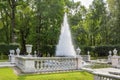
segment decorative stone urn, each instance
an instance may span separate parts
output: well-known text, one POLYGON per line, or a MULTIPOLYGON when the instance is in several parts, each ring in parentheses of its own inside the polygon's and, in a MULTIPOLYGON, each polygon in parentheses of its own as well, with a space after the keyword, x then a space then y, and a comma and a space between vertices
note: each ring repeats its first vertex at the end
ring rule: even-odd
POLYGON ((28 53, 28 57, 29 57, 33 56, 30 54, 32 51, 32 45, 27 44, 26 47, 26 52, 28 53))
POLYGON ((20 49, 18 47, 16 50, 16 51, 18 57, 20 53, 20 49))
POLYGON ((113 51, 113 52, 116 57, 117 53, 116 47, 113 51))

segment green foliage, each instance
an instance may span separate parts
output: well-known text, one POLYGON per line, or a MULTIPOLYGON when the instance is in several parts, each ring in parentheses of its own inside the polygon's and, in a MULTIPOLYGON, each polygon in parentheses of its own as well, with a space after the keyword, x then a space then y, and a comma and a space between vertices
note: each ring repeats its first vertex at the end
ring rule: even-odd
POLYGON ((9 54, 9 50, 12 50, 10 49, 14 50, 20 46, 17 44, 9 44, 11 45, 5 44, 0 44, 0 50, 1 56, 3 54, 4 55, 8 55, 9 54))
POLYGON ((1 57, 0 62, 5 62, 9 60, 7 59, 2 59, 1 57))
POLYGON ((107 52, 112 51, 116 48, 118 50, 118 54, 119 54, 120 48, 120 46, 96 46, 94 51, 96 51, 94 52, 98 54, 98 56, 108 56, 110 54, 107 52))
POLYGON ((93 46, 84 46, 83 50, 84 48, 84 53, 85 53, 89 52, 87 51, 94 52, 95 47, 93 46))
POLYGON ((87 54, 88 51, 90 51, 90 55, 94 57, 101 57, 108 56, 109 55, 109 51, 112 51, 112 55, 113 54, 113 50, 116 48, 118 52, 118 55, 120 55, 120 46, 118 45, 104 45, 100 46, 85 46, 81 48, 82 50, 82 54, 87 54))
MULTIPOLYGON (((55 50, 55 45, 57 45, 58 40, 60 32, 61 24, 63 20, 64 11, 68 13, 68 18, 70 26, 72 33, 73 41, 76 47, 79 45, 83 47, 85 46, 89 46, 110 45, 116 45, 120 43, 120 15, 120 0, 107 0, 107 3, 104 2, 104 0, 94 0, 88 9, 83 6, 80 2, 74 2, 74 0, 1 0, 0 3, 0 36, 0 43, 5 43, 9 45, 12 38, 12 43, 14 40, 21 45, 21 49, 22 53, 26 53, 25 45, 28 44, 32 44, 33 46, 33 50, 36 50, 38 54, 39 53, 41 52, 46 54, 49 53, 54 56, 55 50), (108 7, 106 7, 107 5, 108 3, 108 7), (14 3, 15 5, 12 4, 14 3), (12 5, 13 7, 10 6, 12 5)), ((92 51, 91 55, 95 55, 95 52, 90 47, 85 49, 83 53, 87 53, 86 49, 92 51)), ((107 55, 106 51, 109 49, 105 49, 107 50, 103 50, 102 55, 104 54, 107 55)), ((97 48, 96 51, 100 51, 97 48)), ((3 49, 4 51, 5 53, 5 49, 3 49)))
POLYGON ((58 36, 60 32, 60 29, 63 18, 64 10, 64 2, 63 0, 59 0, 45 1, 35 0, 35 3, 34 3, 36 6, 34 14, 34 18, 33 16, 34 20, 33 25, 34 25, 30 30, 31 32, 28 40, 30 40, 27 42, 31 43, 30 42, 34 45, 35 48, 33 49, 37 51, 37 53, 43 52, 41 53, 47 53, 54 54, 53 52, 54 48, 52 47, 52 48, 50 47, 55 45, 56 45, 58 41, 58 36), (49 49, 53 49, 51 50, 49 49))
POLYGON ((8 57, 9 56, 2 53, 0 53, 0 62, 2 62, 7 61, 8 57))
POLYGON ((10 68, 0 68, 0 73, 1 77, 0 75, 0 80, 93 80, 93 75, 84 71, 76 72, 71 72, 61 73, 47 74, 38 74, 34 75, 36 74, 30 75, 21 75, 19 76, 18 74, 18 76, 14 74, 13 70, 10 68))

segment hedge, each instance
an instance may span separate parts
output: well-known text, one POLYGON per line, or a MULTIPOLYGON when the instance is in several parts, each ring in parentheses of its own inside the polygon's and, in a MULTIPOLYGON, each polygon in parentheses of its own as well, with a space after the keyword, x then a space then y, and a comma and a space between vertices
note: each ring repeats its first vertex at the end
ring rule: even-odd
POLYGON ((110 49, 111 50, 113 55, 113 50, 116 48, 118 52, 118 55, 120 55, 120 46, 118 45, 108 46, 110 45, 106 45, 104 46, 85 46, 83 49, 84 54, 87 54, 87 51, 90 51, 90 54, 93 56, 97 56, 101 57, 104 56, 108 56, 109 54, 110 49))
POLYGON ((14 49, 15 50, 18 46, 19 48, 19 44, 9 44, 11 45, 5 44, 0 44, 0 53, 6 55, 10 54, 9 53, 9 50, 14 49))

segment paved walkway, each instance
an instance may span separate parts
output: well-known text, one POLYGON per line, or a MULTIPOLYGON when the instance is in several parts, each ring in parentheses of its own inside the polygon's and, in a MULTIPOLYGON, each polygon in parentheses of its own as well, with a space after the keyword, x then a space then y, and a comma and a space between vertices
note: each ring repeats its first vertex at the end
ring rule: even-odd
POLYGON ((11 62, 0 62, 0 67, 12 67, 16 65, 9 63, 11 62))
POLYGON ((120 69, 114 68, 104 68, 96 69, 86 68, 82 68, 82 69, 92 73, 96 72, 94 73, 107 74, 111 75, 111 73, 119 74, 120 76, 120 69))
POLYGON ((113 72, 120 72, 120 69, 114 68, 102 68, 100 69, 93 69, 97 72, 99 72, 103 73, 104 71, 104 73, 113 72))

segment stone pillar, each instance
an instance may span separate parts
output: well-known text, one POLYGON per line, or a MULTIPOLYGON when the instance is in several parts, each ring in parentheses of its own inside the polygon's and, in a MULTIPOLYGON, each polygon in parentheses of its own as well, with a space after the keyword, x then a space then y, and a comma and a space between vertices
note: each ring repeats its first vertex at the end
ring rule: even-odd
POLYGON ((35 72, 35 61, 33 60, 25 59, 24 64, 24 72, 28 73, 33 72, 35 72))
POLYGON ((112 65, 113 67, 117 67, 118 65, 118 61, 117 50, 115 48, 113 51, 114 55, 112 57, 112 65))
POLYGON ((77 69, 81 69, 83 65, 83 61, 81 56, 77 56, 76 60, 77 58, 77 69))
POLYGON ((108 63, 111 63, 112 61, 112 54, 111 56, 112 52, 113 51, 109 51, 108 59, 108 63))
POLYGON ((15 51, 14 50, 10 50, 10 53, 9 58, 11 59, 9 59, 11 63, 15 63, 15 54, 14 56, 15 51))
POLYGON ((87 60, 89 63, 90 59, 90 52, 88 50, 87 60))

